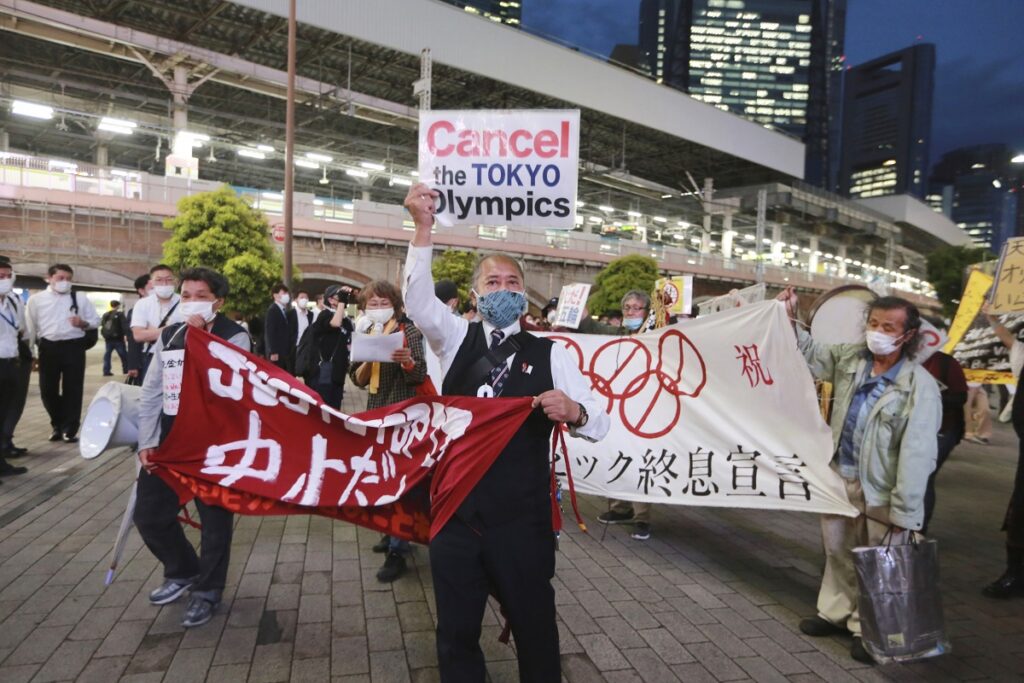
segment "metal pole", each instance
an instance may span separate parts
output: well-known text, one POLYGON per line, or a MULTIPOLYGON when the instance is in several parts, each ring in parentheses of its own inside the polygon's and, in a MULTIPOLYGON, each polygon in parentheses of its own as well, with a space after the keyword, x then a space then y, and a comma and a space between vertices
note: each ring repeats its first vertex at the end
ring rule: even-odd
POLYGON ((296 0, 289 0, 288 42, 287 51, 287 84, 286 117, 285 174, 284 201, 284 269, 283 278, 286 285, 292 288, 293 266, 292 260, 294 175, 293 170, 295 123, 294 97, 295 93, 296 57, 296 0))

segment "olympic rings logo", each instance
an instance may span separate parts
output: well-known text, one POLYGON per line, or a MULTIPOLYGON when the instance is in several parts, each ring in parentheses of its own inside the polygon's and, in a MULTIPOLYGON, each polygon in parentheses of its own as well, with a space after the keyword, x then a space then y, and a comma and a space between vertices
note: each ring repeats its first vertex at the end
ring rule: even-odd
POLYGON ((670 329, 659 338, 657 356, 653 355, 648 346, 636 338, 624 337, 607 342, 595 350, 588 363, 577 340, 555 334, 548 338, 561 344, 570 352, 584 376, 589 379, 592 389, 607 400, 606 411, 611 415, 616 409, 623 425, 634 435, 649 439, 663 436, 677 425, 682 415, 682 400, 687 397, 696 398, 707 383, 707 370, 703 357, 690 339, 678 330, 670 329))

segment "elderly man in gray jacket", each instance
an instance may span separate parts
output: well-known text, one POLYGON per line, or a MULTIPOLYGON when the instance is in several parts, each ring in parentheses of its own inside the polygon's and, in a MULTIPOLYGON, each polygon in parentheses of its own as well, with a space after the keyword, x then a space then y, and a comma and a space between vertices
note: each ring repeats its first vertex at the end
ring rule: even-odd
POLYGON ((778 298, 785 303, 797 333, 798 345, 815 377, 833 384, 832 426, 834 454, 831 466, 843 479, 850 502, 862 512, 855 518, 824 514, 821 521, 826 564, 817 602, 818 615, 801 621, 801 632, 816 637, 849 632, 853 637, 851 656, 858 661, 872 662, 861 641, 857 582, 852 553, 853 547, 879 544, 888 530, 892 529, 895 543, 905 542, 908 534, 921 529, 924 517, 924 498, 928 479, 935 466, 941 415, 941 395, 934 378, 913 359, 920 344, 921 315, 912 303, 897 297, 881 297, 868 306, 866 343, 830 345, 817 344, 806 331, 795 327, 796 293, 789 287, 778 298))

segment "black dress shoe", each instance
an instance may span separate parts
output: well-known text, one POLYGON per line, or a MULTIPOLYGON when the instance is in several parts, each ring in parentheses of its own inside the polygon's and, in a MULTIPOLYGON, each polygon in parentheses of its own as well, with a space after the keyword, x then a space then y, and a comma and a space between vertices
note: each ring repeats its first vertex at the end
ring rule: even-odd
POLYGON ((997 599, 1008 599, 1014 597, 1024 597, 1024 576, 1017 572, 1008 570, 1005 574, 995 581, 982 589, 982 593, 987 597, 997 599))
POLYGON ((863 645, 862 637, 854 636, 851 647, 851 658, 859 662, 867 664, 874 664, 875 662, 873 658, 863 645))
POLYGON ((850 633, 847 629, 832 623, 816 615, 812 617, 803 619, 799 624, 800 631, 807 635, 814 637, 822 637, 850 633))
POLYGON ((53 442, 60 441, 64 438, 62 432, 58 429, 54 429, 50 437, 49 436, 49 441, 53 442))
POLYGON ((0 476, 8 476, 24 474, 28 471, 27 468, 20 466, 14 466, 8 463, 4 460, 0 458, 0 476))
POLYGON ((9 457, 19 457, 23 456, 28 453, 28 448, 17 447, 12 444, 5 452, 5 455, 9 457))
POLYGON ((73 434, 68 433, 63 436, 63 440, 67 443, 76 443, 79 441, 78 437, 73 434))

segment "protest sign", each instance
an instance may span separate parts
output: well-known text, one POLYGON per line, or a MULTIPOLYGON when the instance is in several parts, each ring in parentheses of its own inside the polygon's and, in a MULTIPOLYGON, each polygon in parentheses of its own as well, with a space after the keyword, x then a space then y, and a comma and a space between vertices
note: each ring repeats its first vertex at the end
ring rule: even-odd
POLYGON ((464 397, 423 397, 350 417, 329 407, 299 381, 271 363, 229 345, 198 328, 188 328, 179 410, 171 432, 151 460, 158 465, 156 473, 186 501, 194 497, 243 515, 316 514, 347 521, 406 539, 425 543, 448 520, 532 410, 530 398, 484 400, 464 397))
POLYGON ((564 285, 559 296, 555 320, 552 326, 577 329, 582 319, 588 296, 591 288, 591 284, 579 283, 564 285))
POLYGON ((1015 237, 1007 239, 1002 248, 995 275, 995 284, 989 299, 991 306, 989 311, 993 314, 998 314, 1024 311, 1024 237, 1015 237))
POLYGON ((692 306, 693 276, 676 276, 669 278, 660 278, 655 283, 655 291, 662 299, 666 312, 670 315, 690 315, 692 306))
POLYGON ((766 286, 763 282, 741 289, 734 289, 727 294, 710 299, 699 304, 700 313, 704 315, 763 301, 766 295, 766 286))
POLYGON ((950 328, 947 342, 943 350, 947 353, 952 353, 954 348, 973 324, 985 301, 986 295, 993 282, 993 277, 979 270, 973 270, 970 274, 955 315, 950 328))
MULTIPOLYGON (((834 451, 831 430, 821 418, 812 379, 781 302, 768 301, 741 307, 630 337, 552 333, 546 335, 567 348, 612 418, 608 436, 599 443, 567 438, 568 459, 577 491, 626 500, 688 505, 774 509, 848 515, 856 514, 846 497, 842 481, 829 466, 834 451)), ((558 470, 565 472, 564 459, 558 470)))
POLYGON ((568 229, 574 229, 579 155, 579 110, 434 110, 420 112, 419 147, 419 178, 439 192, 436 215, 441 223, 499 225, 568 229))

